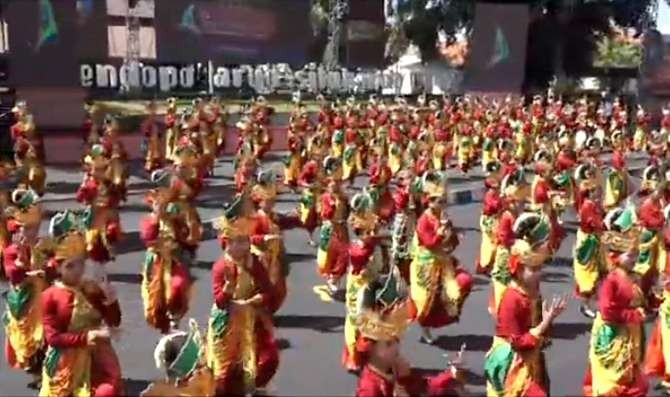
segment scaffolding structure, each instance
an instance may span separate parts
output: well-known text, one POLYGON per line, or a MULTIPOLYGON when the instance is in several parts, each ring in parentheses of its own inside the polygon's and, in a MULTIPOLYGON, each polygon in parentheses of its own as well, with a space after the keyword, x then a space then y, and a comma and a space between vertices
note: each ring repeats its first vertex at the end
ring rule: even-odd
POLYGON ((140 58, 141 54, 140 39, 140 28, 141 26, 139 14, 140 9, 138 6, 139 1, 129 1, 128 7, 128 11, 126 15, 127 38, 126 47, 126 52, 123 64, 127 72, 126 84, 120 85, 122 92, 129 94, 138 93, 141 88, 140 79, 141 81, 140 70, 141 65, 140 58))

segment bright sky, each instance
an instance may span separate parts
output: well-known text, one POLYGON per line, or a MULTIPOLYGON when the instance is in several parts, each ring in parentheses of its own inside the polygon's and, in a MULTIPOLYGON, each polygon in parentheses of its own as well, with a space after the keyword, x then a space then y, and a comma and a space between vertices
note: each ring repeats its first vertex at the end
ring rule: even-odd
POLYGON ((670 35, 670 7, 665 0, 659 0, 658 3, 657 29, 664 35, 670 35))

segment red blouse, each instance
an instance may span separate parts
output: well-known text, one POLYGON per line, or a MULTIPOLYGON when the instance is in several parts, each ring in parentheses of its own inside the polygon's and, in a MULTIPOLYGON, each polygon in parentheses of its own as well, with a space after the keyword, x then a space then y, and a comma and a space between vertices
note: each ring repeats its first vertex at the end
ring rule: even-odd
POLYGON ((497 229, 496 233, 496 237, 498 244, 503 246, 509 248, 514 244, 515 238, 515 234, 513 230, 513 226, 516 219, 514 215, 509 211, 504 211, 500 218, 497 229))
POLYGON ((352 273, 355 275, 359 275, 363 271, 364 271, 370 259, 374 252, 375 246, 375 239, 371 238, 369 238, 362 240, 354 241, 350 243, 349 252, 350 260, 352 268, 352 273))
POLYGON ((543 178, 536 183, 534 188, 533 195, 533 199, 534 203, 539 204, 544 204, 549 202, 549 195, 550 187, 547 181, 543 178))
MULTIPOLYGON (((335 217, 338 205, 338 197, 334 194, 329 192, 324 192, 321 197, 321 211, 320 215, 322 220, 331 220, 335 217)), ((339 205, 345 205, 345 203, 340 203, 339 205)))
POLYGON ((417 235, 420 245, 429 249, 437 248, 443 241, 443 236, 437 233, 441 225, 438 218, 426 211, 422 214, 417 223, 416 230, 417 235))
POLYGON ((639 219, 642 226, 648 229, 659 230, 663 227, 665 220, 660 202, 659 200, 649 197, 644 200, 640 206, 639 211, 639 219))
POLYGON ((621 270, 610 271, 604 280, 601 286, 598 299, 599 312, 605 322, 617 324, 639 324, 643 322, 644 318, 642 310, 632 306, 632 302, 636 294, 636 287, 632 280, 621 270))
POLYGON ((3 263, 5 275, 8 277, 9 282, 13 285, 19 285, 26 277, 27 268, 17 266, 16 262, 19 257, 19 248, 16 244, 12 244, 3 249, 3 263))
MULTIPOLYGON (((46 341, 50 346, 58 348, 81 347, 87 345, 87 331, 68 332, 72 317, 75 294, 65 287, 54 285, 43 292, 41 298, 41 305, 43 313, 43 323, 46 341)), ((82 289, 84 295, 94 309, 98 311, 107 325, 113 327, 118 327, 121 322, 121 311, 118 301, 106 306, 104 302, 105 298, 103 292, 95 285, 92 289, 87 287, 82 289)))
POLYGON ((532 307, 533 303, 529 297, 520 289, 514 286, 505 289, 499 305, 496 327, 496 335, 508 341, 514 350, 521 351, 533 350, 539 346, 540 342, 538 338, 530 333, 532 326, 532 307))
MULTIPOLYGON (((230 282, 236 284, 239 271, 237 266, 228 256, 224 255, 214 263, 212 270, 212 289, 215 303, 219 309, 223 310, 227 308, 229 302, 234 298, 233 294, 226 293, 224 290, 225 285, 230 282)), ((258 257, 251 255, 252 262, 250 272, 253 279, 256 291, 262 295, 262 304, 267 307, 270 307, 273 298, 272 289, 273 288, 266 270, 258 257)))
MULTIPOLYGON (((398 384, 405 388, 409 395, 416 396, 416 395, 443 396, 461 387, 460 383, 453 375, 451 370, 446 370, 436 376, 428 377, 424 377, 414 374, 397 380, 398 384)), ((393 397, 396 381, 392 375, 384 376, 368 365, 362 371, 358 384, 356 392, 356 397, 393 397)))
POLYGON ((580 206, 579 214, 580 228, 586 233, 594 233, 602 231, 605 229, 603 218, 602 210, 600 206, 590 199, 585 199, 580 206))
POLYGON ((483 214, 486 216, 491 216, 499 213, 503 209, 504 202, 497 189, 488 189, 484 197, 483 204, 483 214))

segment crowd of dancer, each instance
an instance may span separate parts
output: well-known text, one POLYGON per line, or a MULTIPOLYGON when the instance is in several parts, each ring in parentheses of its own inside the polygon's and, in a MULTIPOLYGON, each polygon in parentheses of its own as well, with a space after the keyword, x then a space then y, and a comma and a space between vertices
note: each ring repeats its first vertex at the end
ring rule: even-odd
MULTIPOLYGON (((496 331, 484 365, 488 396, 541 396, 550 393, 543 349, 550 344, 551 323, 567 308, 567 295, 544 299, 541 292, 542 269, 553 260, 566 235, 562 221, 573 211, 579 223, 573 254, 575 290, 582 314, 593 321, 583 393, 587 396, 646 396, 649 377, 657 377, 670 392, 670 278, 670 170, 669 166, 670 111, 664 111, 659 129, 652 130, 650 116, 641 108, 631 109, 623 102, 583 98, 567 102, 550 95, 518 100, 471 97, 387 101, 382 99, 331 101, 319 96, 318 116, 297 99, 289 120, 283 175, 266 163, 273 138, 270 127, 273 111, 263 97, 255 99, 241 111, 234 159, 236 192, 215 224, 223 253, 211 269, 212 308, 204 334, 194 319, 182 324, 189 311, 192 266, 204 231, 195 203, 226 144, 228 113, 218 99, 198 100, 183 108, 172 98, 163 117, 152 102, 140 129, 145 138, 145 170, 154 187, 145 195, 148 215, 141 220, 140 236, 146 247, 140 291, 146 323, 162 336, 153 357, 166 376, 143 392, 145 396, 247 395, 261 392, 279 369, 279 351, 273 333, 273 317, 289 293, 282 231, 303 228, 316 252, 316 268, 326 287, 314 289, 325 301, 342 300, 346 309, 342 368, 360 376, 356 393, 360 397, 389 397, 397 394, 443 396, 464 394, 463 349, 443 373, 427 378, 416 375, 398 349, 405 329, 413 322, 422 327, 421 342, 434 344, 433 330, 458 322, 476 273, 491 278, 489 307, 466 315, 493 316, 496 331), (457 258, 455 252, 461 237, 448 214, 450 174, 472 172, 478 166, 486 174, 481 217, 481 247, 478 258, 457 258), (625 163, 632 152, 649 159, 639 189, 634 191, 625 163), (274 209, 277 196, 289 191, 301 194, 296 211, 281 214, 274 209), (352 189, 357 176, 370 176, 363 190, 352 189), (658 317, 650 337, 645 337, 643 324, 658 317)), ((17 186, 1 194, 0 242, 4 273, 10 284, 5 315, 6 357, 11 367, 29 372, 41 396, 123 396, 122 369, 113 347, 121 321, 121 308, 104 266, 115 260, 115 247, 124 236, 118 213, 127 196, 127 157, 117 120, 108 117, 99 123, 96 106, 90 106, 84 134, 83 181, 75 196, 82 209, 59 212, 50 220, 48 236, 39 236, 45 180, 43 146, 25 102, 15 107, 15 164, 2 166, 2 178, 13 176, 17 186)))

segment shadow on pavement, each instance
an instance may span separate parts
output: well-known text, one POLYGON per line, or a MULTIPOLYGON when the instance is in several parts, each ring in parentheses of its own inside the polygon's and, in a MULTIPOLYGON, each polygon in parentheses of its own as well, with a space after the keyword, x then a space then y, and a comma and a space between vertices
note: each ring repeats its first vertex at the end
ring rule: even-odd
POLYGON ((69 193, 74 194, 80 186, 82 182, 49 182, 47 185, 46 190, 48 193, 57 194, 64 194, 69 193))
POLYGON ((145 249, 144 243, 141 240, 139 231, 135 231, 131 232, 125 232, 121 241, 115 245, 115 253, 118 255, 131 253, 139 251, 144 251, 145 249))
POLYGON ((214 263, 213 261, 206 261, 198 260, 191 266, 199 269, 210 270, 211 270, 214 263))
POLYGON ((572 268, 573 262, 573 258, 569 257, 556 257, 551 261, 550 266, 553 267, 565 267, 572 268))
POLYGON ((552 325, 551 334, 552 337, 558 339, 568 339, 570 340, 575 339, 579 336, 589 333, 592 327, 591 323, 556 323, 552 325))
POLYGON ((286 264, 291 264, 308 260, 314 259, 316 258, 316 254, 306 254, 292 253, 289 253, 285 254, 284 259, 286 260, 286 264))
POLYGON ((118 273, 116 274, 109 274, 107 277, 110 282, 113 282, 129 284, 137 284, 139 285, 142 281, 142 275, 138 274, 118 273))
POLYGON ((557 272, 543 272, 542 276, 542 280, 543 282, 552 283, 564 283, 568 281, 571 277, 568 275, 563 273, 557 272))
POLYGON ((481 233, 481 229, 477 226, 478 227, 471 227, 455 226, 454 228, 456 232, 474 232, 481 233))
POLYGON ((329 333, 340 332, 345 320, 343 316, 321 316, 285 315, 278 315, 274 317, 274 323, 277 328, 295 328, 310 329, 324 333, 329 333))
POLYGON ((474 351, 485 352, 490 349, 493 337, 489 335, 485 335, 463 334, 465 335, 447 336, 439 336, 435 342, 435 345, 441 349, 447 351, 452 351, 457 352, 465 342, 466 346, 467 344, 466 351, 474 351))
POLYGON ((287 350, 291 348, 292 346, 289 340, 288 339, 280 338, 276 340, 277 346, 280 351, 287 350))
POLYGON ((139 396, 141 392, 145 390, 149 386, 149 382, 144 380, 124 379, 127 396, 139 396))

